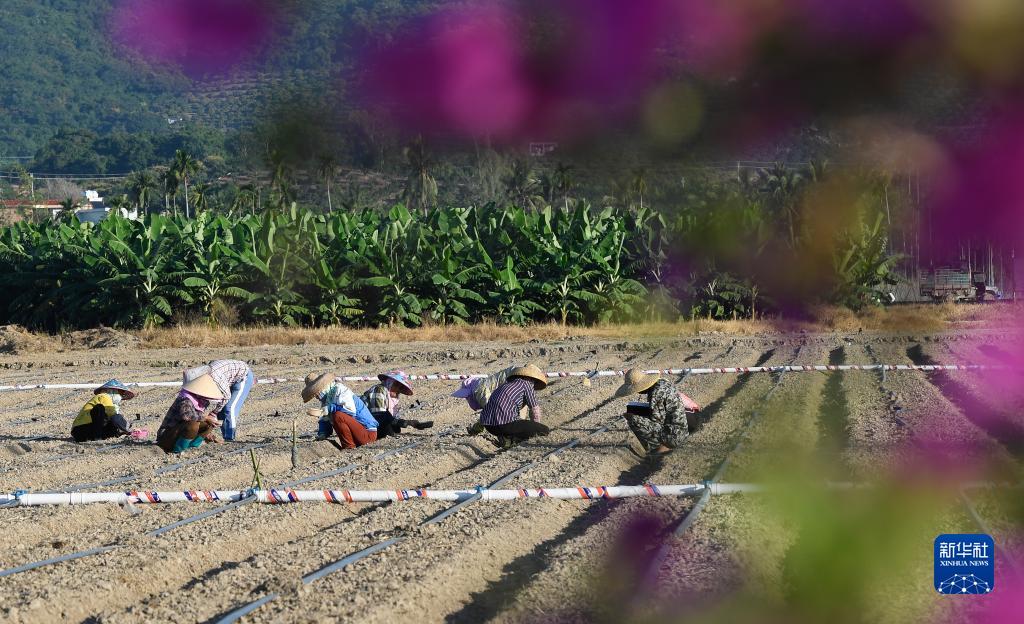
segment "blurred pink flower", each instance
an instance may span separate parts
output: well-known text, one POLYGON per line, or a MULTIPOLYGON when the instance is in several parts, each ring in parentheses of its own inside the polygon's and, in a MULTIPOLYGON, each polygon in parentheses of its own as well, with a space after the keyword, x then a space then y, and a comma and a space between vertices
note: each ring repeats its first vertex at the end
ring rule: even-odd
POLYGON ((196 77, 223 72, 254 56, 266 44, 272 33, 277 15, 274 5, 268 0, 123 0, 115 6, 111 16, 111 32, 116 42, 134 51, 150 63, 178 65, 183 71, 196 77))
POLYGON ((837 45, 879 49, 890 49, 905 46, 910 38, 926 33, 927 22, 910 0, 789 0, 788 6, 792 20, 800 27, 803 36, 815 44, 828 46, 827 50, 837 45))
POLYGON ((967 145, 950 147, 951 156, 950 167, 942 170, 930 180, 931 201, 925 206, 931 209, 929 219, 931 230, 926 237, 937 254, 945 253, 966 241, 985 242, 1021 249, 1024 242, 1024 161, 1024 118, 1018 114, 993 122, 981 136, 967 145))
POLYGON ((641 90, 650 85, 656 65, 656 48, 666 32, 667 0, 619 2, 612 0, 552 0, 543 3, 487 4, 467 8, 445 9, 415 23, 367 60, 362 91, 373 107, 388 110, 394 117, 417 132, 447 132, 470 137, 487 136, 498 141, 542 140, 571 137, 641 103, 641 90))
POLYGON ((777 12, 760 12, 748 2, 722 2, 715 0, 681 0, 673 6, 671 41, 670 46, 686 69, 709 79, 727 80, 740 72, 747 61, 756 37, 772 23, 777 12))
POLYGON ((1024 560, 1021 549, 1007 549, 1005 543, 1001 544, 997 540, 997 548, 1002 546, 1002 558, 997 553, 995 572, 995 583, 991 592, 978 600, 968 601, 950 598, 948 606, 949 610, 945 621, 952 623, 969 622, 984 622, 988 624, 1015 624, 1020 622, 1024 609, 1024 581, 1005 560, 1005 556, 1012 556, 1019 567, 1024 560))

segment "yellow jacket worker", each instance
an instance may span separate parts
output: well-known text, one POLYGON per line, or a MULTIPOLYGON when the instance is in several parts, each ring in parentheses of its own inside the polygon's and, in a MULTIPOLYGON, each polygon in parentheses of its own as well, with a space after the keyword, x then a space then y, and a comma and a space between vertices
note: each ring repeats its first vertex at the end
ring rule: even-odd
POLYGON ((122 400, 129 400, 135 396, 134 392, 116 379, 112 379, 101 386, 94 391, 95 396, 85 404, 73 422, 71 432, 74 439, 79 442, 117 437, 124 435, 133 435, 133 431, 127 421, 120 413, 119 407, 122 400))

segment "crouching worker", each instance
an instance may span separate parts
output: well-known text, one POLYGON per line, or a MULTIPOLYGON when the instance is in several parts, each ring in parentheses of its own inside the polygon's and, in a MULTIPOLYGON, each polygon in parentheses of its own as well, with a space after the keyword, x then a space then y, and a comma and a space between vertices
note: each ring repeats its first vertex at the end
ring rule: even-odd
POLYGON ((640 404, 630 404, 625 417, 630 428, 648 454, 653 456, 664 455, 679 447, 685 440, 688 434, 688 429, 686 409, 679 392, 672 383, 652 374, 647 374, 637 369, 632 369, 626 372, 624 384, 616 391, 616 397, 624 397, 635 394, 642 394, 646 395, 648 405, 640 404))
POLYGON ((402 371, 391 371, 378 375, 379 383, 371 387, 362 395, 362 399, 378 423, 377 438, 381 439, 390 435, 399 435, 403 427, 411 427, 418 430, 428 429, 433 426, 433 421, 421 421, 398 418, 400 395, 413 396, 413 390, 408 375, 402 371))
MULTIPOLYGON (((459 388, 451 396, 465 399, 471 410, 479 412, 485 407, 492 393, 501 385, 506 382, 508 378, 518 366, 511 366, 486 377, 478 377, 464 380, 459 388)), ((476 435, 484 432, 484 426, 478 420, 467 428, 468 435, 476 435)))
POLYGON ((120 411, 121 402, 136 397, 135 393, 117 379, 112 379, 94 390, 94 397, 85 404, 73 422, 71 432, 72 436, 76 442, 113 438, 127 435, 135 439, 144 439, 149 433, 144 430, 133 430, 120 411))
POLYGON ((246 362, 238 360, 213 360, 207 364, 186 370, 183 375, 183 383, 204 375, 209 375, 217 386, 223 398, 218 400, 211 410, 219 416, 223 439, 228 441, 235 440, 241 409, 255 381, 254 373, 246 362))
POLYGON ((307 403, 315 398, 319 400, 321 405, 319 409, 309 409, 308 414, 319 417, 318 440, 327 439, 332 429, 336 433, 343 448, 348 449, 359 447, 376 441, 377 437, 378 424, 361 398, 357 396, 335 375, 331 373, 318 374, 312 373, 305 378, 306 387, 302 390, 302 400, 307 403))
POLYGON ((539 422, 541 412, 535 392, 547 386, 547 381, 542 371, 533 364, 513 369, 509 374, 507 380, 495 389, 488 399, 480 414, 479 422, 486 430, 497 437, 499 446, 505 448, 533 437, 547 435, 550 431, 547 426, 539 422), (529 419, 520 419, 520 412, 524 406, 529 407, 529 419))
POLYGON ((167 453, 180 453, 188 449, 201 446, 203 442, 220 443, 215 431, 223 424, 212 414, 207 411, 211 405, 223 400, 224 396, 210 375, 202 375, 185 383, 169 409, 157 433, 157 445, 167 453))

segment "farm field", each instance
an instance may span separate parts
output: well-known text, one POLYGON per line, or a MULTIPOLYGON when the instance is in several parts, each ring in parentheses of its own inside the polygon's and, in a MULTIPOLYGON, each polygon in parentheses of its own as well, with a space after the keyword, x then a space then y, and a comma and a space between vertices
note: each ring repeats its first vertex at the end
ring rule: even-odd
MULTIPOLYGON (((704 407, 705 425, 674 453, 658 460, 645 459, 621 416, 626 399, 613 398, 621 378, 555 379, 539 396, 551 435, 502 451, 486 435, 469 437, 464 429, 474 418, 463 400, 450 397, 457 381, 419 381, 404 416, 434 420, 435 427, 344 452, 309 435, 315 427, 299 397, 304 375, 312 370, 367 376, 395 367, 413 374, 492 372, 514 362, 533 362, 548 371, 649 368, 854 364, 995 363, 1005 360, 1006 332, 977 330, 934 335, 820 333, 613 340, 591 337, 529 342, 398 343, 386 345, 274 346, 207 349, 200 357, 246 359, 260 377, 286 378, 285 382, 255 386, 242 412, 239 440, 169 457, 152 444, 73 443, 68 434, 73 415, 90 394, 82 389, 0 392, 0 491, 246 489, 253 475, 248 449, 254 447, 266 483, 308 489, 453 489, 486 486, 526 466, 500 488, 699 483, 720 472, 722 482, 757 482, 776 469, 802 471, 817 480, 873 480, 900 468, 915 440, 935 438, 955 447, 960 458, 982 457, 1008 475, 1019 472, 1020 390, 993 398, 979 372, 811 372, 674 376, 679 388, 704 407), (297 467, 291 467, 292 419, 300 432, 297 467), (978 413, 1000 415, 999 428, 978 413)), ((378 504, 237 505, 177 527, 173 524, 221 506, 206 504, 2 508, 3 536, 0 540, 0 617, 9 622, 214 622, 257 599, 272 598, 240 619, 246 622, 427 622, 622 621, 714 607, 716 598, 739 595, 776 609, 799 570, 786 553, 808 550, 767 495, 714 496, 680 537, 671 533, 696 503, 696 498, 481 501, 461 506, 439 522, 423 523, 453 504, 424 500, 378 504), (303 578, 349 555, 395 537, 395 544, 308 584, 303 578), (18 566, 93 549, 101 552, 14 573, 18 566), (638 586, 658 599, 633 595, 638 586)), ((100 350, 0 356, 2 384, 174 380, 184 367, 198 364, 196 349, 100 350)), ((941 532, 981 532, 964 506, 940 496, 905 525, 907 576, 888 579, 890 594, 868 583, 873 622, 931 619, 946 608, 931 586, 931 544, 941 532)), ((1009 550, 1017 549, 1019 520, 996 493, 983 493, 980 517, 1009 550)), ((146 388, 123 409, 153 435, 176 390, 146 388)), ((810 493, 810 500, 828 501, 825 493, 810 493)))

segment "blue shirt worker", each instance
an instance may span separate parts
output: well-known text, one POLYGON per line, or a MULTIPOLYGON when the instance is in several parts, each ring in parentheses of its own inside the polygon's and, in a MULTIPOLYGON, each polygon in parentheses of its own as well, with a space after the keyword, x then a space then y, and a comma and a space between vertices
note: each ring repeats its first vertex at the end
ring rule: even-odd
POLYGON ((341 378, 333 373, 311 373, 304 378, 306 385, 302 392, 302 401, 307 403, 315 398, 320 401, 321 407, 310 409, 308 414, 320 417, 320 428, 317 439, 325 439, 324 426, 325 420, 338 436, 342 448, 349 449, 369 444, 377 440, 378 424, 362 399, 354 394, 343 382, 341 378))

